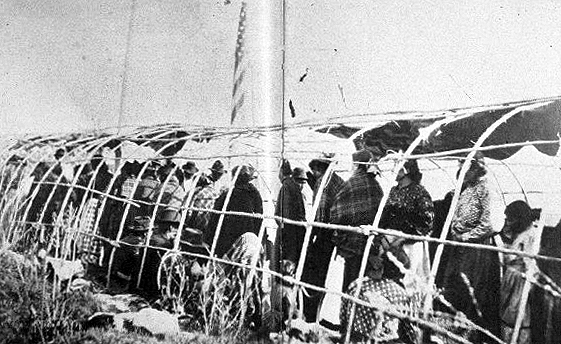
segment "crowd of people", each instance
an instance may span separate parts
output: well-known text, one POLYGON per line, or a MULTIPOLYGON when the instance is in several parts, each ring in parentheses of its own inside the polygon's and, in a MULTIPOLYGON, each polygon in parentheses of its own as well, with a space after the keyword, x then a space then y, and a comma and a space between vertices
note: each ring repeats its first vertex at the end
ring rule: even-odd
MULTIPOLYGON (((242 261, 269 260, 272 271, 293 275, 301 263, 302 281, 324 288, 333 251, 344 259, 343 291, 379 305, 411 305, 406 292, 405 274, 410 274, 425 282, 430 280, 431 255, 427 242, 388 235, 376 235, 369 250, 364 277, 359 273, 368 237, 358 231, 335 230, 319 226, 311 228, 310 240, 305 245, 306 222, 311 221, 357 228, 374 224, 384 193, 378 181, 380 172, 376 163, 385 153, 375 146, 353 153, 353 174, 345 182, 331 166, 333 160, 327 156, 309 161, 309 171, 300 167, 292 168, 289 161, 283 161, 279 171, 280 189, 275 205, 278 227, 273 241, 262 230, 263 198, 253 182, 257 177, 255 169, 246 165, 235 166, 230 173, 235 180, 228 189, 218 183, 227 172, 221 160, 215 161, 208 173, 200 173, 195 163, 190 161, 179 167, 171 161, 126 162, 115 179, 100 154, 69 172, 64 172, 64 150, 57 150, 55 166, 41 163, 32 171, 36 182, 29 192, 34 195, 28 208, 26 222, 52 226, 63 203, 92 208, 92 222, 89 229, 108 239, 93 248, 91 241, 83 252, 98 258, 98 263, 111 269, 114 277, 125 281, 133 288, 153 297, 158 297, 157 270, 165 250, 174 248, 197 254, 198 267, 208 263, 199 256, 212 255, 229 259, 243 257, 242 261), (67 175, 72 173, 77 187, 69 188, 72 181, 67 175), (147 241, 150 248, 144 252, 142 247, 147 241), (302 261, 303 249, 307 258, 302 261)), ((523 273, 537 269, 533 260, 514 255, 505 256, 502 269, 497 251, 448 245, 436 281, 447 304, 434 307, 464 314, 468 319, 508 341, 516 323, 524 282, 523 273)), ((456 242, 495 245, 498 237, 507 247, 537 254, 536 212, 520 200, 509 205, 505 211, 506 220, 503 228, 493 228, 491 221, 491 196, 484 157, 478 152, 468 165, 450 227, 448 239, 456 242)), ((407 160, 397 173, 396 184, 390 190, 379 219, 379 228, 391 229, 420 238, 440 231, 442 213, 447 214, 449 209, 435 203, 422 184, 422 174, 415 160, 407 160)), ((345 298, 340 309, 340 328, 342 336, 350 336, 353 341, 375 339, 381 342, 414 342, 413 323, 390 316, 381 316, 371 308, 357 305, 354 319, 350 319, 352 302, 345 298)), ((308 289, 301 306, 306 322, 319 321, 319 309, 325 294, 308 289)), ((530 313, 527 309, 524 315, 518 343, 530 343, 530 313)), ((470 340, 481 343, 486 337, 477 332, 470 340)))

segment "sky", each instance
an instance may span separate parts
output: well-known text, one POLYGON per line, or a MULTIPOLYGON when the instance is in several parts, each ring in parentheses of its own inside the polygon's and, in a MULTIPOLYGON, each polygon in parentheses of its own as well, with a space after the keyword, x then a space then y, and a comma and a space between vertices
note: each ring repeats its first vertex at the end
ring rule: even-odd
MULTIPOLYGON (((251 72, 244 84, 249 97, 244 109, 252 114, 241 115, 234 125, 260 125, 278 121, 281 117, 282 67, 285 72, 284 95, 284 114, 288 125, 303 121, 328 122, 330 118, 348 114, 417 110, 434 110, 561 95, 561 3, 553 0, 441 1, 418 0, 390 1, 286 0, 286 51, 284 67, 282 63, 280 1, 269 2, 267 9, 258 1, 248 0, 248 34, 246 41, 251 72), (295 112, 290 113, 289 100, 295 112)), ((187 125, 229 125, 235 47, 241 1, 125 0, 5 0, 0 3, 0 38, 3 43, 0 56, 0 135, 102 129, 106 127, 178 122, 187 125)))

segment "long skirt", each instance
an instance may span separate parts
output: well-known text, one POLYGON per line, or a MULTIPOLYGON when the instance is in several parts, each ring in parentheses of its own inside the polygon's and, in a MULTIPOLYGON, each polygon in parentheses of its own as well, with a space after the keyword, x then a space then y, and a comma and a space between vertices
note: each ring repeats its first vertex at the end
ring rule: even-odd
MULTIPOLYGON (((510 342, 513 330, 515 326, 521 299, 522 299, 525 280, 522 275, 525 271, 522 261, 517 264, 509 264, 504 274, 501 286, 501 319, 503 323, 502 330, 502 337, 506 342, 510 342)), ((530 326, 531 315, 530 304, 527 303, 524 311, 524 315, 522 319, 521 327, 517 343, 523 344, 527 343, 531 343, 530 326)))
MULTIPOLYGON (((452 247, 442 280, 443 296, 459 311, 463 312, 470 320, 488 330, 496 336, 500 336, 500 318, 499 313, 500 291, 500 271, 499 260, 497 252, 486 250, 461 247, 452 247)), ((474 337, 475 342, 480 340, 474 337)), ((485 243, 490 243, 491 239, 485 243)))

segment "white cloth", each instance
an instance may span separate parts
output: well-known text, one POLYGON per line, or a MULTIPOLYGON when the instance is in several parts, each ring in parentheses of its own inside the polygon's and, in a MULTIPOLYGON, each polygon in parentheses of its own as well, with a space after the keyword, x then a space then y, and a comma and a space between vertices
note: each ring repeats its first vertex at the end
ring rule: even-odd
POLYGON ((315 216, 316 215, 312 213, 313 203, 313 192, 308 183, 304 184, 302 189, 301 192, 304 204, 306 220, 310 222, 314 220, 315 216))

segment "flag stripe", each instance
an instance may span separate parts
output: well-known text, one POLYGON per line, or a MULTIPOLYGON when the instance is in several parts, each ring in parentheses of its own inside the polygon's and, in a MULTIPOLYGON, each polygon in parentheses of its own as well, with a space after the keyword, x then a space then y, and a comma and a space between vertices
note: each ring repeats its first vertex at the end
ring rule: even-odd
POLYGON ((239 18, 236 46, 234 58, 234 75, 232 95, 232 102, 231 123, 233 123, 240 110, 243 105, 245 96, 245 89, 243 88, 243 84, 246 68, 246 64, 244 60, 245 51, 245 47, 246 17, 246 1, 242 1, 239 18))

